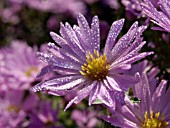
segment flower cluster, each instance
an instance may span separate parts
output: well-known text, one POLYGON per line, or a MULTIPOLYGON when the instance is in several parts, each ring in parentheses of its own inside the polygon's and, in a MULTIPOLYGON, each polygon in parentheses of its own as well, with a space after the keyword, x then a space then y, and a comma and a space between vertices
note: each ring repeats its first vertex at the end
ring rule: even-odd
MULTIPOLYGON (((7 47, 0 49, 1 62, 0 69, 0 77, 1 75, 0 84, 0 102, 1 100, 0 109, 0 127, 4 128, 7 127, 13 128, 20 127, 28 127, 35 128, 39 126, 42 127, 46 126, 48 123, 48 121, 57 121, 58 119, 56 115, 53 114, 57 114, 58 108, 54 109, 53 110, 52 104, 54 103, 49 103, 49 102, 45 100, 41 100, 38 96, 32 93, 30 93, 29 89, 37 82, 47 78, 49 78, 50 77, 45 77, 40 79, 36 79, 37 74, 44 65, 45 64, 39 63, 39 62, 36 56, 36 47, 34 50, 23 41, 22 41, 17 40, 13 41, 9 47, 7 47), (35 119, 39 119, 38 121, 35 119)), ((49 126, 50 127, 55 126, 52 122, 49 126)))
POLYGON ((104 119, 105 120, 111 123, 116 126, 124 128, 128 127, 131 128, 141 127, 144 128, 164 128, 169 127, 170 122, 169 111, 169 105, 168 98, 170 94, 170 89, 166 90, 167 81, 163 80, 159 83, 158 87, 150 81, 148 79, 146 75, 147 74, 142 74, 140 80, 140 82, 134 86, 133 91, 134 95, 140 99, 139 103, 133 103, 131 102, 129 97, 126 97, 126 105, 117 107, 116 111, 113 112, 113 116, 107 116, 103 117, 104 119))
POLYGON ((170 0, 75 0, 70 0, 66 1, 58 0, 0 0, 0 9, 0 34, 1 40, 0 51, 0 128, 66 128, 70 127, 91 128, 103 127, 138 128, 170 128, 170 102, 168 102, 170 94, 169 84, 170 74, 170 49, 169 43, 170 39, 170 0))

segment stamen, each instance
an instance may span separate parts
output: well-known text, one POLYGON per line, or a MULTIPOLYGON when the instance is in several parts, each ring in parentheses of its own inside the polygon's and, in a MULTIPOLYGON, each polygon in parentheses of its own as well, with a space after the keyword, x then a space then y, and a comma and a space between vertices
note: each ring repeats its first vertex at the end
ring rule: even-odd
POLYGON ((12 105, 11 105, 6 109, 10 112, 19 112, 20 109, 16 106, 12 105))
POLYGON ((167 128, 165 127, 169 124, 168 123, 167 121, 164 121, 164 116, 163 114, 161 118, 159 118, 160 116, 160 112, 158 112, 155 114, 152 112, 150 112, 150 117, 148 116, 148 112, 145 112, 144 119, 145 117, 145 119, 141 127, 142 128, 167 128))
POLYGON ((92 55, 89 51, 86 56, 86 62, 88 62, 81 66, 82 70, 80 72, 80 74, 86 77, 91 80, 94 80, 101 81, 106 78, 106 77, 108 74, 108 70, 110 67, 109 63, 108 65, 106 54, 102 55, 100 55, 98 51, 94 50, 94 55, 92 55))
POLYGON ((31 76, 33 72, 38 72, 38 68, 36 67, 31 66, 28 70, 26 70, 25 74, 28 78, 29 77, 31 76))

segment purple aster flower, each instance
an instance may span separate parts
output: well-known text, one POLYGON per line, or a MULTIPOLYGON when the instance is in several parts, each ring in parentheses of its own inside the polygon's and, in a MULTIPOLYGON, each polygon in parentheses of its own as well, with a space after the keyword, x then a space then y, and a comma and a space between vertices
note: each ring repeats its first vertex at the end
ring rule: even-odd
POLYGON ((35 51, 24 42, 20 41, 13 41, 10 47, 5 47, 1 49, 0 50, 0 58, 1 62, 0 67, 0 75, 2 75, 0 82, 2 85, 0 86, 1 90, 3 87, 3 90, 11 88, 20 89, 26 89, 30 88, 30 84, 35 81, 36 76, 37 74, 44 65, 38 61, 36 54, 36 51, 35 51))
MULTIPOLYGON (((142 8, 141 4, 142 2, 143 4, 144 0, 121 0, 121 2, 125 7, 127 11, 127 14, 132 14, 138 17, 144 16, 142 13, 142 8)), ((158 7, 158 3, 157 5, 158 1, 159 0, 148 0, 156 7, 158 7)))
POLYGON ((82 0, 85 2, 89 4, 92 4, 98 1, 99 0, 82 0))
POLYGON ((72 0, 67 0, 67 2, 66 2, 62 0, 27 0, 25 1, 24 1, 26 5, 32 8, 43 11, 55 13, 68 13, 73 15, 74 16, 78 14, 79 12, 84 13, 86 12, 86 8, 84 3, 82 1, 72 0))
POLYGON ((82 110, 74 110, 72 113, 71 117, 76 123, 79 128, 94 128, 99 122, 99 120, 97 118, 97 113, 96 111, 82 110))
POLYGON ((14 25, 19 23, 20 21, 20 19, 18 15, 18 12, 20 12, 22 8, 22 5, 17 4, 13 3, 11 3, 7 0, 8 1, 1 0, 3 1, 0 1, 1 6, 0 11, 0 16, 3 22, 6 23, 12 23, 14 25))
MULTIPOLYGON (((7 10, 5 12, 3 15, 7 20, 16 20, 16 18, 19 18, 14 15, 15 14, 15 9, 14 11, 13 6, 18 6, 22 8, 26 6, 30 8, 35 9, 41 11, 54 13, 56 14, 61 13, 65 13, 69 14, 73 16, 78 16, 76 15, 80 12, 84 14, 86 13, 86 7, 84 2, 80 0, 67 0, 67 2, 66 2, 62 0, 6 0, 8 5, 11 6, 13 7, 11 9, 11 7, 7 10), (14 12, 12 12, 13 10, 14 12), (6 14, 8 15, 5 15, 6 14), (11 17, 8 17, 9 16, 11 17)), ((21 12, 21 9, 20 10, 21 12)))
POLYGON ((12 7, 3 9, 0 15, 1 15, 2 19, 3 22, 5 23, 9 22, 8 23, 16 24, 19 23, 20 19, 18 15, 17 14, 21 9, 21 7, 17 6, 10 6, 12 7))
POLYGON ((35 106, 38 100, 36 95, 32 95, 32 94, 29 95, 25 98, 24 99, 25 95, 24 91, 18 90, 7 90, 9 91, 5 93, 3 97, 0 98, 0 127, 3 128, 11 128, 22 127, 24 124, 24 120, 26 123, 26 119, 27 113, 31 111, 35 106))
POLYGON ((79 12, 84 13, 86 13, 86 8, 85 4, 81 1, 77 0, 67 0, 67 2, 66 2, 62 0, 8 0, 11 2, 15 4, 21 5, 25 5, 31 8, 42 11, 56 13, 68 13, 73 15, 74 16, 78 14, 79 12))
POLYGON ((140 37, 142 33, 146 28, 146 26, 138 26, 138 22, 135 22, 124 36, 117 41, 117 37, 120 32, 122 28, 124 23, 124 19, 119 20, 114 22, 112 25, 107 38, 103 52, 100 51, 100 38, 99 21, 97 16, 94 16, 90 27, 87 22, 83 15, 79 14, 77 19, 78 21, 78 26, 74 24, 73 29, 67 22, 65 25, 61 23, 60 32, 61 36, 53 32, 50 33, 55 42, 59 44, 61 48, 57 47, 54 43, 49 43, 49 47, 48 54, 40 53, 39 54, 40 59, 48 63, 48 66, 44 67, 41 72, 39 76, 43 75, 48 72, 54 71, 55 70, 63 72, 54 79, 43 82, 33 87, 32 90, 33 92, 46 90, 49 91, 63 92, 67 91, 68 92, 76 91, 77 93, 76 97, 70 101, 66 108, 70 107, 73 103, 77 103, 88 96, 89 96, 89 106, 97 99, 101 100, 104 103, 109 106, 115 107, 115 102, 118 98, 121 103, 124 99, 122 92, 127 91, 130 86, 134 84, 138 81, 136 77, 126 75, 122 75, 123 71, 130 69, 132 63, 145 57, 153 53, 154 52, 150 52, 138 53, 145 43, 145 41, 142 41, 142 37, 140 37))
POLYGON ((153 67, 153 64, 147 60, 143 60, 143 61, 137 64, 133 64, 130 70, 126 71, 125 74, 134 75, 136 74, 137 71, 139 74, 145 73, 143 74, 147 74, 149 80, 151 80, 155 79, 156 75, 158 74, 160 70, 159 71, 158 67, 153 67))
POLYGON ((163 41, 164 41, 168 44, 170 42, 169 33, 163 33, 162 36, 163 41))
POLYGON ((58 112, 58 109, 54 110, 53 107, 52 103, 47 101, 43 101, 39 102, 37 109, 34 109, 32 113, 31 112, 29 116, 30 118, 30 123, 29 128, 62 128, 61 126, 57 126, 56 124, 58 120, 57 116, 58 112))
POLYGON ((166 90, 167 86, 166 83, 168 82, 164 80, 162 80, 158 86, 157 88, 155 84, 149 84, 149 82, 145 74, 143 74, 140 79, 140 83, 136 84, 133 89, 134 95, 138 97, 141 101, 138 103, 134 103, 129 100, 129 98, 126 98, 126 105, 122 106, 116 108, 116 111, 113 112, 113 116, 106 116, 104 119, 112 124, 112 125, 117 126, 123 128, 169 128, 170 126, 170 104, 169 99, 170 93, 170 89, 166 90))
POLYGON ((113 9, 118 10, 120 8, 120 4, 119 4, 118 0, 104 0, 106 1, 101 1, 107 4, 113 9))
POLYGON ((58 25, 57 20, 57 16, 53 16, 49 17, 49 18, 47 22, 47 28, 50 30, 54 30, 58 27, 57 23, 58 25))
MULTIPOLYGON (((143 61, 137 64, 133 64, 130 70, 126 71, 125 74, 134 75, 137 71, 140 75, 145 74, 146 74, 149 81, 149 84, 154 86, 151 87, 156 87, 156 86, 159 82, 156 77, 156 76, 159 72, 160 71, 158 67, 153 67, 153 64, 150 62, 146 60, 143 60, 143 61)), ((133 94, 133 91, 131 92, 131 90, 129 90, 129 94, 131 95, 131 93, 133 94)), ((150 89, 154 89, 156 88, 152 88, 150 89)))
POLYGON ((159 4, 158 2, 160 9, 160 11, 157 10, 149 0, 145 0, 145 4, 142 4, 143 8, 143 12, 149 17, 152 19, 151 21, 156 24, 160 26, 161 27, 163 28, 155 27, 152 29, 159 30, 163 30, 169 32, 170 32, 170 1, 168 0, 159 0, 159 4))

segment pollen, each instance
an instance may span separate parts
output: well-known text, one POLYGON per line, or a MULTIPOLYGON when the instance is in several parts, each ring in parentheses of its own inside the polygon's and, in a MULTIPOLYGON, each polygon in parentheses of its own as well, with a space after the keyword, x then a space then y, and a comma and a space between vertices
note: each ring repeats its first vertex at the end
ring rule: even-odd
POLYGON ((103 81, 101 80, 105 79, 108 74, 108 70, 110 66, 108 62, 107 63, 107 59, 106 54, 102 55, 100 55, 98 51, 94 50, 94 54, 92 55, 89 51, 88 54, 86 56, 86 63, 80 67, 83 69, 80 72, 80 74, 89 79, 92 80, 103 81))
POLYGON ((20 109, 16 106, 12 105, 11 105, 6 109, 10 112, 19 112, 20 109))
POLYGON ((148 112, 145 112, 144 119, 145 117, 144 123, 143 123, 141 128, 167 128, 165 127, 169 124, 168 123, 167 121, 164 121, 164 117, 163 114, 160 118, 160 112, 155 113, 155 114, 152 112, 150 112, 150 116, 148 116, 148 112))
POLYGON ((34 72, 38 72, 38 68, 36 67, 31 66, 28 70, 25 71, 25 75, 28 77, 30 77, 34 72))

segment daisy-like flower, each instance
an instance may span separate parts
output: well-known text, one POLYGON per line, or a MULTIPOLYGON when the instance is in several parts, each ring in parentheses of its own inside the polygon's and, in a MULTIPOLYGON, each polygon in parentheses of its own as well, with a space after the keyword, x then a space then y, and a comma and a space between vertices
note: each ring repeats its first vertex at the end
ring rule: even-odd
POLYGON ((81 128, 92 128, 96 127, 99 122, 100 121, 96 118, 98 117, 97 111, 91 111, 87 109, 85 110, 74 110, 71 115, 71 118, 75 121, 77 126, 81 128))
POLYGON ((112 124, 112 125, 117 126, 123 128, 169 128, 170 126, 170 104, 169 99, 170 93, 170 89, 166 90, 167 86, 167 81, 163 80, 159 83, 158 87, 157 88, 155 84, 150 84, 145 74, 142 74, 141 79, 140 77, 140 82, 134 86, 133 87, 133 91, 134 95, 138 97, 141 101, 138 103, 133 103, 128 99, 130 98, 126 98, 126 105, 122 106, 116 108, 116 111, 113 112, 113 116, 109 116, 103 118, 112 124))
POLYGON ((146 15, 152 19, 152 22, 160 26, 161 27, 163 28, 154 27, 153 29, 159 30, 163 30, 169 32, 170 32, 170 1, 168 0, 159 0, 158 5, 159 3, 160 11, 157 10, 149 0, 145 0, 145 4, 142 4, 143 10, 143 11, 146 15))
POLYGON ((146 73, 149 80, 150 81, 154 80, 156 77, 156 76, 159 72, 160 71, 158 67, 153 67, 153 64, 147 60, 145 60, 141 61, 141 62, 137 64, 133 64, 130 70, 126 71, 125 74, 133 75, 137 72, 140 74, 144 73, 145 75, 146 73))
POLYGON ((97 99, 101 100, 105 104, 109 106, 115 107, 115 101, 119 101, 121 103, 124 99, 124 95, 121 93, 127 91, 129 87, 137 82, 137 77, 122 75, 123 71, 130 69, 132 63, 145 57, 153 53, 151 52, 138 53, 145 43, 145 41, 142 41, 142 37, 140 37, 142 33, 146 28, 145 26, 138 26, 138 22, 135 22, 124 36, 117 41, 117 37, 120 32, 122 28, 124 23, 124 19, 116 20, 112 25, 105 44, 105 48, 101 52, 100 47, 100 38, 99 21, 97 16, 94 16, 92 20, 91 26, 89 26, 87 21, 83 15, 79 14, 77 19, 78 21, 78 26, 74 24, 73 29, 67 22, 65 25, 61 23, 60 32, 61 36, 52 32, 50 33, 55 42, 59 44, 61 48, 59 48, 52 43, 49 43, 49 47, 48 54, 40 53, 39 54, 40 59, 47 62, 48 66, 44 67, 40 73, 39 77, 40 76, 48 72, 56 70, 59 72, 62 71, 60 76, 59 75, 54 79, 43 82, 33 87, 32 90, 33 92, 45 90, 55 92, 62 92, 66 91, 71 93, 72 91, 76 91, 77 95, 72 99, 66 107, 66 109, 71 106, 71 104, 80 102, 83 99, 89 96, 89 106, 97 99))
POLYGON ((10 1, 17 4, 17 3, 20 4, 24 4, 31 8, 42 11, 56 13, 67 13, 72 15, 75 16, 79 13, 77 12, 86 13, 86 7, 84 3, 82 2, 84 1, 76 0, 67 0, 67 2, 60 0, 49 0, 51 1, 47 0, 20 0, 20 2, 17 1, 19 0, 8 0, 10 1), (63 5, 64 3, 64 7, 63 5))
POLYGON ((41 62, 40 64, 36 56, 36 51, 35 51, 24 42, 16 40, 14 42, 13 40, 11 44, 9 47, 5 47, 0 49, 0 62, 1 60, 0 67, 0 77, 1 75, 0 82, 0 90, 16 89, 26 89, 30 88, 32 82, 34 82, 37 74, 44 65, 41 62))
POLYGON ((58 107, 55 111, 53 108, 53 103, 48 101, 44 101, 44 100, 40 102, 39 103, 37 107, 37 109, 33 109, 33 112, 31 113, 29 113, 30 121, 29 128, 64 128, 61 126, 57 126, 56 124, 58 121, 58 116, 57 118, 58 112, 58 107))
MULTIPOLYGON (((138 17, 144 17, 143 13, 142 15, 142 10, 141 3, 145 2, 143 1, 145 0, 121 0, 121 2, 125 7, 125 8, 127 11, 128 14, 129 12, 138 17)), ((149 0, 154 6, 155 7, 159 6, 158 5, 157 2, 158 4, 158 0, 149 0)))
POLYGON ((39 98, 35 95, 29 94, 27 97, 24 92, 25 91, 19 90, 8 90, 8 92, 5 92, 4 96, 0 97, 0 127, 3 128, 15 128, 24 126, 24 120, 26 123, 26 117, 29 112, 32 111, 33 107, 34 109, 37 103, 38 99, 39 98))

